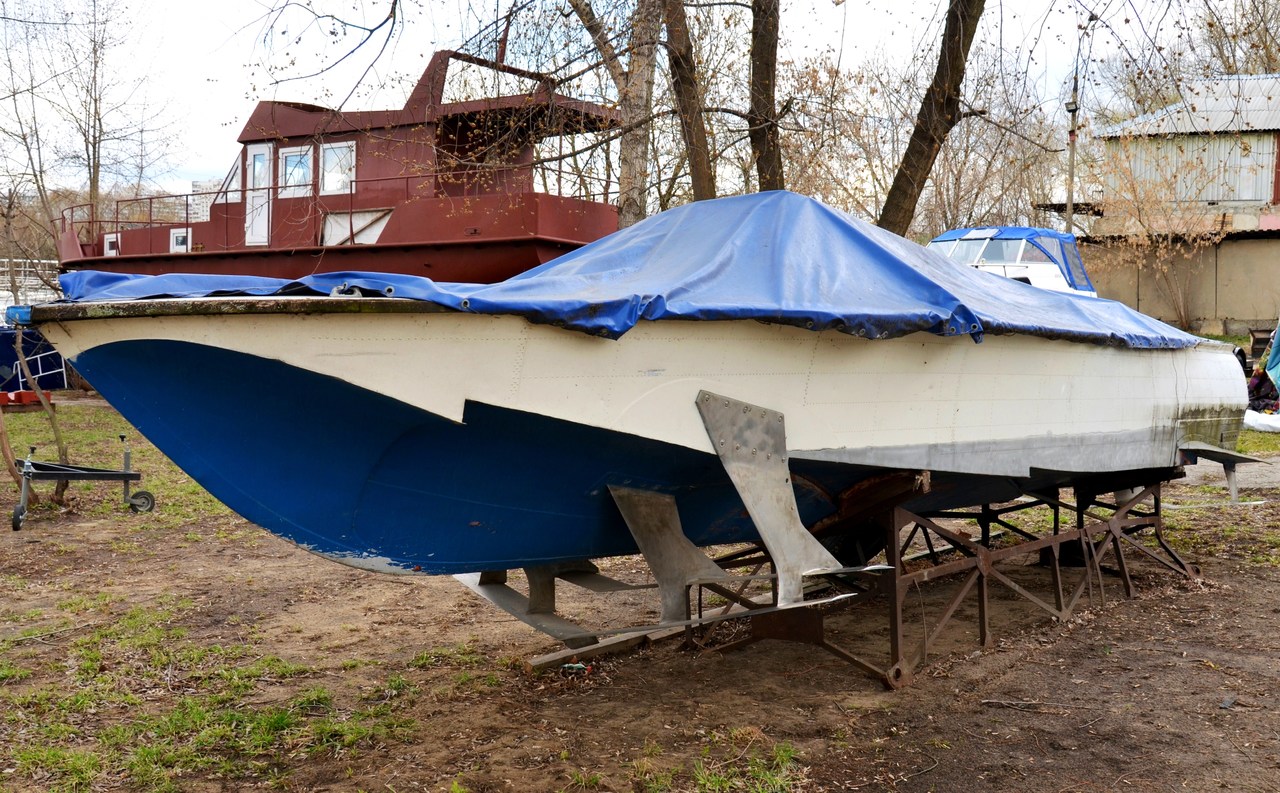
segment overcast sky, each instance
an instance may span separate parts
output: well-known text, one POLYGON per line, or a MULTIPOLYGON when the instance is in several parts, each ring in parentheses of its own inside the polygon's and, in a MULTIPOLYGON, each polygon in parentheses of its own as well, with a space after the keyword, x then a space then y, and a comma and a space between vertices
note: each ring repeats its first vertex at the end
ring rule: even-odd
MULTIPOLYGON (((263 62, 282 62, 283 44, 263 44, 264 16, 270 5, 262 0, 218 0, 214 2, 175 2, 171 0, 136 0, 129 10, 138 14, 135 36, 144 43, 131 52, 133 67, 146 70, 148 102, 167 108, 178 140, 172 159, 174 170, 162 183, 169 189, 185 190, 191 179, 221 178, 239 151, 234 139, 256 102, 261 99, 295 100, 333 106, 345 97, 370 59, 361 55, 346 67, 313 79, 272 85, 263 70, 263 62)), ((932 27, 945 0, 784 0, 783 19, 786 54, 796 57, 826 49, 839 53, 843 66, 853 67, 875 52, 901 58, 922 46, 937 49, 932 27)), ((459 46, 463 30, 477 27, 466 19, 470 5, 462 0, 424 0, 419 4, 405 3, 405 26, 364 84, 369 87, 347 105, 352 108, 398 108, 412 83, 434 51, 459 46), (410 82, 388 80, 397 73, 410 82)), ((1041 56, 1032 69, 1041 71, 1045 96, 1054 96, 1075 55, 1076 21, 1080 12, 1074 0, 989 0, 983 24, 997 31, 1007 45, 1035 45, 1041 56)), ((377 0, 364 0, 365 7, 377 8, 377 0)))

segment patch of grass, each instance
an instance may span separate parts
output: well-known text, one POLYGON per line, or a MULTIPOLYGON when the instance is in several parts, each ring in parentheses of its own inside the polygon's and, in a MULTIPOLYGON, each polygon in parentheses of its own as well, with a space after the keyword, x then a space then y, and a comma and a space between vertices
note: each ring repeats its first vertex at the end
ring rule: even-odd
POLYGON ((242 644, 228 645, 216 645, 200 646, 191 645, 179 648, 174 653, 174 660, 184 666, 197 666, 219 661, 228 662, 246 657, 253 651, 249 645, 242 644))
POLYGON ((379 661, 364 659, 345 659, 340 664, 340 668, 345 671, 350 671, 365 666, 374 665, 378 665, 379 661))
POLYGON ((229 691, 235 694, 243 694, 253 690, 259 681, 286 679, 315 673, 312 667, 292 663, 274 656, 268 656, 257 659, 249 664, 242 666, 219 668, 212 673, 228 684, 229 691))
POLYGON ((1245 429, 1241 432, 1237 444, 1237 450, 1242 453, 1254 456, 1264 456, 1280 454, 1280 433, 1263 432, 1245 429))
POLYGON ((398 674, 389 677, 383 689, 382 698, 388 700, 403 695, 417 693, 417 688, 406 678, 398 674))
POLYGON ((106 611, 111 604, 118 600, 111 595, 106 593, 100 593, 92 597, 85 595, 78 595, 58 603, 56 607, 60 610, 75 614, 79 614, 89 611, 106 611))
MULTIPOLYGON (((1192 558, 1213 556, 1246 560, 1252 565, 1267 567, 1280 567, 1280 530, 1259 528, 1252 524, 1220 523, 1204 519, 1204 513, 1188 510, 1183 512, 1166 513, 1163 535, 1167 543, 1181 556, 1192 558)), ((1149 547, 1156 548, 1154 538, 1148 536, 1143 539, 1149 547)))
POLYGON ((332 694, 322 687, 305 690, 291 701, 291 707, 296 710, 308 715, 319 715, 332 712, 334 708, 334 704, 332 694))
POLYGON ((1247 335, 1229 335, 1201 333, 1201 337, 1228 343, 1241 348, 1247 352, 1251 345, 1251 338, 1247 335))
POLYGON ((785 742, 771 744, 762 731, 755 727, 731 729, 728 735, 713 732, 708 743, 702 747, 702 759, 695 761, 692 771, 693 789, 701 793, 725 793, 729 791, 746 790, 762 793, 797 793, 805 788, 807 780, 805 769, 799 763, 799 754, 793 745, 785 742), (723 754, 723 759, 715 760, 715 754, 723 754))
POLYGON ((603 784, 603 778, 598 774, 588 772, 584 770, 574 770, 570 775, 570 782, 569 789, 594 790, 601 788, 603 784))
POLYGON ((38 620, 44 617, 44 612, 39 609, 30 609, 24 612, 6 615, 3 619, 7 622, 29 622, 38 620))
POLYGON ((674 789, 676 771, 657 768, 651 758, 643 757, 631 763, 631 777, 634 789, 647 793, 666 793, 674 789))
POLYGON ((309 753, 344 750, 363 744, 395 740, 406 741, 412 739, 418 724, 411 718, 397 715, 389 704, 383 703, 375 707, 365 710, 357 710, 345 715, 336 711, 328 716, 311 721, 305 730, 295 738, 309 753))
MULTIPOLYGON (((64 789, 84 789, 100 771, 127 775, 129 789, 163 791, 180 789, 175 780, 183 775, 206 770, 230 777, 258 776, 265 760, 295 753, 348 752, 361 745, 411 739, 417 722, 398 715, 388 707, 342 713, 327 690, 312 688, 292 700, 288 707, 246 708, 240 700, 208 691, 180 699, 166 712, 135 715, 98 733, 98 753, 72 753, 54 746, 52 752, 32 745, 21 747, 15 754, 22 772, 46 774, 59 778, 64 789), (94 771, 90 777, 83 769, 94 771)), ((71 726, 59 721, 55 726, 42 728, 41 733, 51 743, 70 738, 76 733, 71 726)), ((58 702, 41 702, 41 709, 58 713, 58 702)), ((34 702, 13 700, 20 707, 34 702)))
POLYGON ((700 793, 726 793, 731 790, 735 783, 736 774, 731 769, 728 775, 708 766, 699 760, 694 762, 693 779, 696 785, 696 790, 700 793))
POLYGON ((110 542, 109 547, 113 552, 124 555, 141 555, 147 553, 143 546, 136 542, 130 540, 120 539, 115 539, 110 542))
POLYGON ((473 697, 483 692, 495 690, 502 687, 504 683, 503 679, 496 673, 479 674, 468 670, 461 670, 452 675, 446 684, 437 686, 431 689, 431 695, 439 700, 450 701, 473 697))
POLYGON ((420 669, 428 669, 448 666, 453 667, 468 668, 481 666, 484 662, 484 658, 472 643, 460 643, 450 647, 433 649, 421 652, 408 662, 409 667, 420 669))
POLYGON ((177 747, 167 743, 156 745, 144 745, 133 748, 128 754, 123 764, 123 769, 134 786, 140 789, 167 793, 181 789, 171 777, 178 771, 196 771, 208 766, 210 762, 208 758, 203 758, 194 750, 188 747, 177 747))
POLYGON ((186 635, 186 630, 171 624, 179 610, 185 610, 190 604, 163 598, 154 606, 135 606, 99 628, 88 636, 77 640, 73 644, 74 651, 82 660, 80 672, 94 675, 89 666, 103 667, 105 657, 109 655, 121 662, 135 662, 143 658, 153 667, 164 667, 172 663, 172 647, 186 635))
MULTIPOLYGON (((287 774, 301 758, 316 754, 352 757, 364 748, 412 740, 419 726, 403 712, 416 688, 403 674, 387 680, 382 701, 343 703, 338 693, 308 682, 315 668, 262 652, 257 631, 241 629, 238 644, 203 644, 188 634, 192 601, 169 597, 143 599, 63 586, 56 606, 0 613, 0 621, 23 629, 0 646, 0 769, 13 769, 0 780, 0 788, 76 791, 109 787, 141 791, 174 791, 191 787, 193 777, 210 776, 229 789, 270 786, 293 788, 287 774), (69 627, 77 630, 58 638, 55 650, 40 644, 34 663, 16 654, 17 640, 69 627), (288 701, 279 702, 279 688, 289 689, 288 701), (157 696, 163 686, 175 694, 157 696)), ((58 409, 73 463, 115 469, 122 464, 119 432, 133 437, 133 467, 143 473, 142 487, 157 495, 157 510, 133 515, 120 501, 119 486, 78 482, 70 491, 73 510, 81 516, 100 517, 121 528, 107 544, 116 554, 140 557, 162 542, 250 544, 260 533, 219 504, 108 409, 67 403, 58 409)), ((52 435, 44 415, 32 413, 8 417, 13 444, 41 446, 37 459, 51 459, 52 435)), ((77 539, 74 543, 49 541, 42 546, 46 558, 66 557, 50 563, 52 577, 76 573, 80 554, 102 545, 77 539)), ((15 573, 0 573, 0 595, 30 588, 32 583, 15 573)), ((439 656, 458 668, 470 668, 468 646, 460 645, 439 656)), ((34 518, 61 519, 46 502, 34 518)), ((354 660, 341 664, 345 670, 377 662, 354 660)), ((233 614, 225 622, 226 626, 245 624, 233 614)))
POLYGON ((59 789, 72 791, 88 790, 102 770, 102 762, 100 757, 92 752, 71 750, 58 747, 40 746, 36 747, 25 747, 15 752, 18 772, 30 776, 38 773, 49 775, 59 789))
POLYGON ((30 676, 30 671, 19 667, 4 659, 0 658, 0 685, 16 682, 24 679, 30 676))

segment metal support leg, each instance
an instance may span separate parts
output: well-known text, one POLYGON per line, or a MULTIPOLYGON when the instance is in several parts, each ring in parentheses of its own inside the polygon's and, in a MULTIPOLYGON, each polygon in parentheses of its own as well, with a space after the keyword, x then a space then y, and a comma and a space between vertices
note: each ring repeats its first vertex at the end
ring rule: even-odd
POLYGON ((528 584, 528 614, 553 614, 556 609, 556 578, 568 573, 596 573, 599 569, 589 561, 580 561, 534 566, 524 568, 528 584))
POLYGON ((551 614, 555 612, 555 599, 556 578, 554 572, 538 567, 531 567, 523 569, 527 579, 528 591, 528 599, 527 612, 531 614, 551 614))
MULTIPOLYGON (((30 494, 31 482, 30 476, 24 475, 22 477, 20 501, 15 507, 12 514, 12 529, 15 531, 20 531, 25 521, 30 494)), ((29 460, 25 468, 30 469, 29 460)))
POLYGON ((800 520, 787 460, 784 417, 781 413, 703 391, 697 397, 697 405, 711 442, 744 504, 772 559, 778 582, 778 605, 785 606, 803 602, 803 575, 840 568, 840 562, 813 537, 800 520))
POLYGON ((1224 473, 1230 494, 1231 503, 1237 503, 1239 499, 1236 466, 1235 462, 1223 462, 1224 473))
POLYGON ((885 528, 888 535, 885 549, 887 565, 892 569, 880 580, 888 600, 889 636, 890 643, 889 666, 883 677, 885 684, 891 688, 898 688, 909 683, 913 675, 914 665, 905 656, 903 601, 905 594, 901 578, 903 573, 902 558, 898 543, 902 527, 911 521, 911 516, 899 507, 895 509, 885 528))

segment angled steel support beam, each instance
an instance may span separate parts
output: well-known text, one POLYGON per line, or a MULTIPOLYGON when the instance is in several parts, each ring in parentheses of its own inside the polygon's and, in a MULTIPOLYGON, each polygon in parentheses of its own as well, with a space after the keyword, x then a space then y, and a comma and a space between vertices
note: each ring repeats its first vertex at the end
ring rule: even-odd
POLYGON ((778 581, 778 606, 803 603, 803 576, 841 568, 841 564, 813 536, 800 520, 787 460, 784 417, 782 413, 701 390, 697 399, 697 406, 710 439, 725 469, 743 501, 772 559, 778 581))
POLYGON ((689 620, 689 586, 696 581, 728 580, 729 576, 693 544, 683 533, 674 496, 663 493, 610 485, 610 492, 657 582, 662 603, 661 622, 665 624, 689 620))

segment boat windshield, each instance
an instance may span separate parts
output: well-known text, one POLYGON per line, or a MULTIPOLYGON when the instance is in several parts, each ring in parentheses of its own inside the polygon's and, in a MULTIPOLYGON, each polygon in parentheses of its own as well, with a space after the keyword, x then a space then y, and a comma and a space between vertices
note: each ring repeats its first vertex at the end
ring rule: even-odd
POLYGON ((985 239, 962 239, 957 241, 955 246, 949 254, 951 258, 961 263, 970 264, 977 262, 981 253, 987 242, 985 239))
POLYGON ((1021 255, 1020 261, 1024 263, 1055 263, 1052 257, 1044 250, 1035 244, 1027 244, 1024 248, 1021 255))
POLYGON ((946 254, 955 261, 966 264, 991 263, 1015 263, 1019 261, 1019 255, 1023 240, 1016 239, 1008 240, 996 239, 960 239, 953 242, 949 241, 938 243, 932 243, 928 246, 946 254))
POLYGON ((989 263, 1015 263, 1019 261, 1018 255, 1022 244, 1022 240, 1016 240, 990 239, 980 255, 979 261, 989 263))

